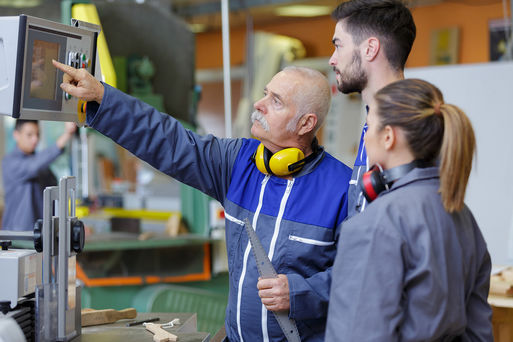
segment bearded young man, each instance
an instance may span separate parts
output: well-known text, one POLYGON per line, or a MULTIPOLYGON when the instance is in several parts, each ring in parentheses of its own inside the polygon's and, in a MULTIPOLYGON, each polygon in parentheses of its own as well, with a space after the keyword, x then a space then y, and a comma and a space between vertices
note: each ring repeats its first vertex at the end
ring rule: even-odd
MULTIPOLYGON (((416 36, 416 27, 410 11, 400 0, 352 0, 341 4, 333 11, 332 16, 336 23, 332 41, 335 49, 329 61, 335 72, 339 91, 345 94, 356 92, 361 93, 363 102, 368 106, 375 93, 386 85, 404 78, 404 67, 416 36)), ((367 129, 364 125, 360 141, 357 157, 355 161, 349 191, 348 218, 364 210, 366 203, 364 196, 358 187, 358 181, 363 173, 368 169, 366 151, 363 138, 367 129)))

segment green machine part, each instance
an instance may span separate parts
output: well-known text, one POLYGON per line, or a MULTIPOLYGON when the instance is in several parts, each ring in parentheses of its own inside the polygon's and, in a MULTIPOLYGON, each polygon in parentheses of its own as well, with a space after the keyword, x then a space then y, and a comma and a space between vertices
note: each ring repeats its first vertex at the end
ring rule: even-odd
POLYGON ((143 285, 133 286, 94 287, 90 288, 86 287, 82 290, 82 308, 106 309, 111 308, 118 310, 133 307, 139 312, 184 312, 197 313, 198 331, 210 332, 212 337, 224 324, 225 314, 228 298, 228 274, 221 274, 206 282, 185 283, 180 285, 170 284, 143 285))

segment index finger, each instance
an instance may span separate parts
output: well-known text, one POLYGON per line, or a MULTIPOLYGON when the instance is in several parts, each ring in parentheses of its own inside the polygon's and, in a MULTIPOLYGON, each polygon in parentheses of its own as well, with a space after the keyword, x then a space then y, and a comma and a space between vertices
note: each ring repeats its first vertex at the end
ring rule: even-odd
POLYGON ((62 71, 67 74, 73 77, 77 76, 78 69, 76 69, 72 67, 65 64, 59 62, 53 59, 52 58, 52 62, 54 66, 62 71))

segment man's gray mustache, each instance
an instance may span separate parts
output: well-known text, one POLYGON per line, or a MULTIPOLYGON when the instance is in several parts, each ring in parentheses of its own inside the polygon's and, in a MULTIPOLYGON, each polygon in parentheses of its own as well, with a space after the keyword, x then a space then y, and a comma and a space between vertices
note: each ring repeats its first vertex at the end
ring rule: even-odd
POLYGON ((269 131, 269 126, 265 118, 261 112, 257 110, 255 110, 251 115, 251 120, 253 124, 256 121, 258 121, 264 129, 265 131, 269 131))

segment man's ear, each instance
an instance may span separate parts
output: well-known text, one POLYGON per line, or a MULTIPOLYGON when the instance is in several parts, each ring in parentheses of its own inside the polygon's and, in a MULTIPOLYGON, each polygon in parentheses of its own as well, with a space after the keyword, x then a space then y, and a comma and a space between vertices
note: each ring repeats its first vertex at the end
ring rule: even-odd
POLYGON ((308 133, 313 131, 315 129, 317 122, 317 115, 312 113, 308 113, 310 114, 306 114, 301 117, 298 123, 299 128, 298 131, 298 135, 304 135, 308 133))
POLYGON ((395 129, 391 126, 390 125, 386 125, 383 129, 383 133, 382 137, 383 141, 383 145, 386 151, 390 151, 395 145, 397 140, 397 133, 395 129))
POLYGON ((18 142, 20 138, 20 134, 18 130, 14 129, 13 132, 13 136, 14 140, 18 143, 18 142))
POLYGON ((365 42, 363 54, 364 58, 368 61, 372 61, 377 57, 380 50, 380 42, 378 38, 374 37, 369 37, 365 42))

